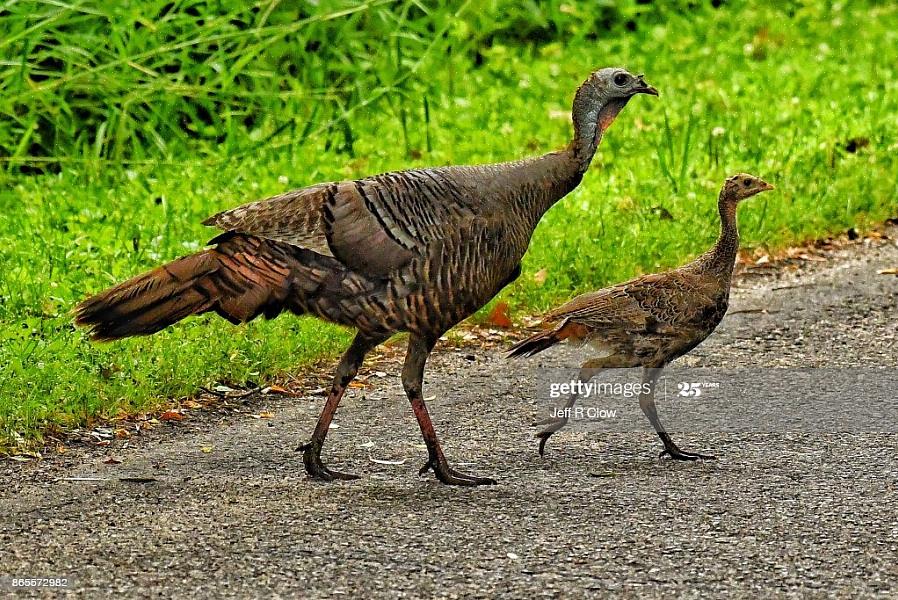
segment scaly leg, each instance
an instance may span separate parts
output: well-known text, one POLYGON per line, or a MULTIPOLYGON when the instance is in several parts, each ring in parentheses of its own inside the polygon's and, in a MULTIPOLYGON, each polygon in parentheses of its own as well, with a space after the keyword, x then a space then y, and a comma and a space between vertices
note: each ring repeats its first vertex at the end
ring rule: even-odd
POLYGON ((455 470, 450 467, 443 453, 423 398, 423 375, 425 364, 437 338, 425 339, 414 333, 410 338, 402 375, 403 385, 422 433, 429 455, 428 460, 420 470, 419 475, 426 473, 429 469, 433 469, 437 478, 444 484, 471 486, 497 483, 493 479, 468 475, 455 470))
POLYGON ((296 451, 303 451, 303 460, 306 471, 310 478, 328 481, 339 479, 349 480, 358 479, 357 475, 332 471, 321 462, 321 450, 335 413, 348 385, 355 377, 367 353, 387 338, 382 336, 374 337, 369 337, 359 332, 350 346, 343 355, 337 367, 332 386, 313 433, 311 441, 298 447, 296 451))
POLYGON ((663 368, 650 368, 646 367, 643 374, 643 383, 649 383, 649 393, 640 393, 640 407, 649 420, 664 444, 665 448, 658 457, 668 455, 675 460, 714 460, 714 456, 682 451, 676 445, 665 430, 658 417, 654 397, 657 381, 663 368))

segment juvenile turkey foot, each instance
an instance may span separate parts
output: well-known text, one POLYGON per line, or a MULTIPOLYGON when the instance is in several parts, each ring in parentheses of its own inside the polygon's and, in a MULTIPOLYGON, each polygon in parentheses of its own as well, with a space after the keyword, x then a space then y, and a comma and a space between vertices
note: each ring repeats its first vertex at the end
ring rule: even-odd
POLYGON ((672 440, 666 432, 658 434, 666 448, 659 454, 659 458, 663 458, 667 456, 674 460, 688 461, 701 460, 716 460, 716 457, 712 455, 704 455, 680 450, 672 440))
POLYGON ((546 442, 553 434, 563 428, 568 422, 566 418, 559 418, 561 417, 542 422, 548 426, 541 432, 537 433, 536 437, 540 440, 538 449, 540 456, 544 456, 546 442))

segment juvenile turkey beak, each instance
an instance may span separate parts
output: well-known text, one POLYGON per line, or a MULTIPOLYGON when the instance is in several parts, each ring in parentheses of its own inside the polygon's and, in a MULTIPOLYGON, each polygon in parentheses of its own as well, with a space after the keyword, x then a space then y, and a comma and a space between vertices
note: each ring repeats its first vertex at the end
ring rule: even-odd
POLYGON ((638 75, 637 78, 637 86, 633 88, 633 94, 642 93, 655 96, 659 96, 659 93, 656 88, 647 84, 644 79, 644 75, 638 75))
POLYGON ((765 181, 761 180, 760 179, 761 186, 762 184, 761 191, 767 191, 775 189, 773 185, 765 181))

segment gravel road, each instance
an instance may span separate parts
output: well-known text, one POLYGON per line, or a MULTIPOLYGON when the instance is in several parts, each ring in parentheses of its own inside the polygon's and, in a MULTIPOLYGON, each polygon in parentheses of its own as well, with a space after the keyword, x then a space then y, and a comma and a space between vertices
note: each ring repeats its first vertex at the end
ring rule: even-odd
POLYGON ((533 425, 551 406, 540 390, 551 370, 577 365, 577 349, 562 349, 519 362, 504 361, 500 348, 439 347, 429 366, 426 394, 449 460, 464 471, 496 477, 499 485, 470 489, 449 488, 416 473, 427 454, 390 360, 369 369, 368 387, 352 390, 342 404, 323 455, 329 466, 363 475, 359 481, 325 484, 306 480, 296 446, 310 434, 323 398, 266 396, 229 411, 192 411, 189 417, 104 448, 77 445, 64 455, 40 461, 0 463, 0 576, 74 577, 70 592, 85 597, 431 597, 652 596, 657 597, 898 596, 898 423, 894 415, 898 338, 898 279, 876 271, 898 265, 898 245, 888 239, 832 252, 825 262, 808 262, 798 269, 739 276, 730 313, 712 338, 683 361, 687 367, 711 369, 722 386, 688 402, 659 401, 659 410, 682 449, 716 454, 719 460, 680 464, 657 458, 661 445, 635 403, 610 432, 602 424, 581 423, 552 437, 545 459, 537 456, 533 425), (768 399, 781 407, 800 406, 798 422, 746 405, 741 428, 720 427, 719 416, 737 387, 728 372, 752 368, 740 381, 768 390, 768 399), (841 421, 817 420, 816 388, 850 407, 872 407, 882 426, 841 413, 841 421), (790 369, 813 367, 809 381, 789 389, 790 369), (872 384, 861 380, 862 368, 880 368, 872 384))

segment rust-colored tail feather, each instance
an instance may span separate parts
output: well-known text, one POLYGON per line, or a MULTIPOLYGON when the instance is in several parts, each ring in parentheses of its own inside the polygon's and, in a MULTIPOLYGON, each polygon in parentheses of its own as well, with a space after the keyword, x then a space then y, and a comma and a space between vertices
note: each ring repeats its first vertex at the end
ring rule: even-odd
POLYGON ((257 238, 227 234, 212 242, 219 243, 218 247, 179 259, 113 287, 80 303, 75 309, 75 324, 88 327, 94 340, 112 340, 132 336, 152 334, 191 315, 214 311, 234 323, 248 321, 262 313, 271 318, 282 310, 291 285, 291 270, 284 254, 275 252, 271 245, 257 238))
POLYGON ((587 335, 587 328, 583 325, 565 320, 561 325, 549 330, 539 332, 519 342, 511 347, 507 354, 507 358, 518 357, 530 357, 568 338, 581 339, 587 335))

